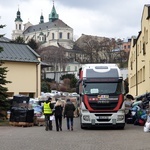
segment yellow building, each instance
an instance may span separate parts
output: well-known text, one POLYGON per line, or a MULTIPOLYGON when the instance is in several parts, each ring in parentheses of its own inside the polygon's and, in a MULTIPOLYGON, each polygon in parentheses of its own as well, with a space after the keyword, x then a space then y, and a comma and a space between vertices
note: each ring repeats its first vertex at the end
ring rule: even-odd
POLYGON ((18 95, 18 94, 22 95, 26 95, 33 98, 40 96, 41 90, 41 69, 40 56, 26 44, 19 44, 7 42, 4 42, 0 41, 0 47, 2 47, 4 51, 0 52, 0 60, 3 62, 2 67, 7 67, 8 73, 7 71, 6 79, 7 81, 11 81, 12 82, 7 84, 4 86, 8 88, 8 93, 9 97, 13 97, 14 95, 18 95))
POLYGON ((139 96, 150 92, 150 5, 145 5, 143 11, 141 21, 141 30, 138 35, 137 37, 132 37, 131 42, 131 47, 128 64, 128 69, 129 87, 129 93, 133 95, 134 96, 139 96))

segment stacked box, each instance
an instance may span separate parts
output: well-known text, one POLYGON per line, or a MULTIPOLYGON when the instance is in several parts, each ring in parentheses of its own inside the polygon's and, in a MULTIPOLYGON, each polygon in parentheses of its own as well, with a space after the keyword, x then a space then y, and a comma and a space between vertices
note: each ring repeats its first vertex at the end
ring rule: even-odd
POLYGON ((17 95, 15 96, 14 96, 12 100, 12 104, 10 116, 10 122, 20 122, 33 123, 34 119, 34 109, 28 109, 29 103, 29 97, 27 96, 21 95, 17 95))
POLYGON ((34 117, 34 110, 33 109, 31 110, 25 108, 13 107, 12 106, 10 117, 10 122, 24 122, 33 123, 34 117))

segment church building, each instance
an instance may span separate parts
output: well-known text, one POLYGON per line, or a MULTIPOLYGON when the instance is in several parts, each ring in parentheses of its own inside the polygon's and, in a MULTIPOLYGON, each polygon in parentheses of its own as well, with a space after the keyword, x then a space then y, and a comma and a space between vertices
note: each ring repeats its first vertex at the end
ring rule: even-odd
POLYGON ((17 15, 15 21, 15 30, 13 30, 12 36, 12 40, 14 40, 19 36, 24 38, 26 44, 30 39, 34 39, 36 42, 41 44, 41 47, 54 46, 58 46, 60 45, 67 49, 72 49, 73 47, 73 29, 61 20, 60 20, 55 8, 54 3, 53 4, 52 9, 50 14, 49 15, 48 22, 44 22, 44 17, 42 12, 41 15, 39 18, 39 23, 35 25, 33 25, 28 21, 27 23, 23 24, 23 21, 21 17, 21 13, 19 9, 18 8, 17 15))

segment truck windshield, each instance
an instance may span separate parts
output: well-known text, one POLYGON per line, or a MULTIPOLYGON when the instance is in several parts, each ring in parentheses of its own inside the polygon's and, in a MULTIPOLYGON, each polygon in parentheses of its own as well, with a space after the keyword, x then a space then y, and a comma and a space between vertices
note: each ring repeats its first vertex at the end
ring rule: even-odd
POLYGON ((120 82, 116 83, 85 83, 84 86, 84 93, 89 95, 98 94, 121 94, 122 92, 122 83, 120 82))

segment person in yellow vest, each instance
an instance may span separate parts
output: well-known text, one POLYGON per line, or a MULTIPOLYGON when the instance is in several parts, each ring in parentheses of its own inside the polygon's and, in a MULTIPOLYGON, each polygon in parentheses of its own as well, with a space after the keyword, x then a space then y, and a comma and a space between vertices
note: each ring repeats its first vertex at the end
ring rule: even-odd
POLYGON ((52 98, 50 96, 46 102, 44 102, 43 107, 43 112, 45 116, 45 120, 46 126, 45 130, 48 131, 48 130, 52 130, 52 120, 50 120, 50 116, 54 115, 53 114, 52 110, 54 106, 53 105, 51 102, 52 98))

